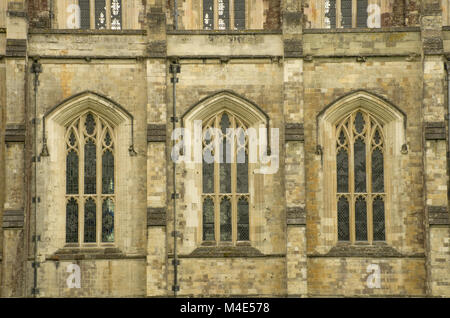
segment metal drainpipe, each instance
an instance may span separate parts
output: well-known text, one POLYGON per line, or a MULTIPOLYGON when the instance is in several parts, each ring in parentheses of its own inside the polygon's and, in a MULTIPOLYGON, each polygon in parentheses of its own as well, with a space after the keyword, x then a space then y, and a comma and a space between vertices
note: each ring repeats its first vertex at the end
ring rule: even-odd
POLYGON ((34 81, 34 106, 35 110, 34 119, 34 178, 34 196, 35 200, 34 205, 34 221, 35 229, 33 239, 34 237, 34 260, 33 267, 34 271, 33 288, 32 293, 35 298, 39 292, 37 287, 38 283, 37 278, 37 269, 38 265, 37 252, 38 237, 37 232, 37 205, 38 201, 37 196, 37 162, 38 158, 37 145, 38 141, 37 134, 37 100, 39 80, 39 75, 42 71, 42 66, 36 58, 31 67, 31 71, 35 74, 34 81))
MULTIPOLYGON (((447 135, 448 140, 447 161, 447 165, 448 175, 450 178, 450 63, 448 62, 446 63, 447 77, 447 83, 448 93, 447 97, 448 109, 447 117, 448 127, 448 137, 447 135)), ((450 193, 450 188, 448 184, 448 197, 450 193)))
MULTIPOLYGON (((173 260, 174 272, 174 279, 172 289, 174 293, 175 298, 179 289, 178 282, 178 276, 177 267, 179 263, 177 255, 177 240, 178 234, 176 230, 176 200, 178 195, 176 188, 176 163, 173 159, 173 191, 172 195, 173 203, 173 230, 172 234, 174 239, 174 256, 173 260)), ((173 131, 175 131, 176 127, 176 123, 178 119, 176 115, 176 83, 178 82, 177 73, 180 73, 180 65, 176 62, 172 62, 169 67, 169 70, 172 75, 171 81, 173 84, 173 117, 171 118, 173 131)), ((176 142, 174 139, 174 144, 176 142)))

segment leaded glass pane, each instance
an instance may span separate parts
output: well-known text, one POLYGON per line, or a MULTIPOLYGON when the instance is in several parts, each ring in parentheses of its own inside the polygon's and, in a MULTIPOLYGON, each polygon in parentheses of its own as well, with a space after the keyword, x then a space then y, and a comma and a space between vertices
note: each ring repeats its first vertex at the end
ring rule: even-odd
POLYGON ((385 192, 384 191, 384 171, 383 152, 379 149, 378 148, 373 150, 372 155, 372 192, 377 193, 385 192))
POLYGON ((366 147, 364 141, 360 139, 357 139, 354 144, 354 174, 355 188, 355 192, 360 193, 366 192, 366 147))
POLYGON ((66 157, 66 193, 69 194, 78 194, 78 171, 79 165, 78 167, 79 161, 78 155, 75 150, 70 150, 66 157))
POLYGON ((203 193, 213 193, 214 191, 214 162, 209 163, 205 160, 205 156, 203 156, 202 174, 203 186, 203 193))
POLYGON ((243 156, 245 160, 243 163, 239 163, 239 162, 236 164, 237 168, 237 192, 240 193, 248 193, 248 156, 246 152, 245 153, 245 149, 241 148, 238 152, 238 156, 241 155, 243 156))
POLYGON ((221 30, 225 30, 229 28, 229 0, 217 0, 218 2, 218 29, 221 30))
POLYGON ((349 227, 349 203, 346 197, 340 197, 338 201, 337 214, 338 212, 338 240, 341 241, 346 241, 350 240, 349 227))
POLYGON ((84 229, 84 241, 85 243, 89 243, 96 242, 96 205, 95 201, 91 198, 90 198, 85 201, 84 229))
POLYGON ((105 0, 95 0, 95 21, 96 29, 105 29, 106 27, 106 4, 105 0))
POLYGON ((114 203, 112 199, 108 198, 103 201, 102 208, 102 242, 114 242, 114 203))
POLYGON ((102 158, 102 193, 105 194, 113 194, 114 192, 114 156, 111 151, 107 150, 103 153, 102 158))
POLYGON ((346 138, 343 130, 340 131, 342 132, 340 132, 338 140, 339 140, 339 144, 344 145, 346 140, 346 138))
POLYGON ((231 212, 231 202, 229 198, 225 198, 221 201, 220 206, 220 240, 223 241, 231 241, 232 237, 231 212))
POLYGON ((336 28, 336 0, 325 0, 325 22, 327 27, 332 28, 336 28))
POLYGON ((355 206, 355 228, 356 240, 359 241, 367 241, 367 210, 366 201, 363 197, 359 197, 356 199, 355 206))
POLYGON ((245 27, 245 0, 234 0, 234 24, 235 29, 244 29, 245 27))
POLYGON ((96 146, 94 142, 90 139, 85 145, 84 163, 85 167, 84 172, 84 190, 85 194, 96 194, 96 146))
POLYGON ((348 191, 348 181, 349 176, 348 169, 348 154, 346 149, 342 148, 338 150, 337 159, 336 157, 337 163, 337 192, 343 193, 347 193, 348 191))
POLYGON ((78 205, 77 201, 73 198, 72 198, 67 202, 66 207, 66 242, 69 243, 77 243, 78 241, 78 205))
POLYGON ((378 197, 374 199, 373 204, 373 240, 376 241, 384 241, 385 239, 385 211, 384 202, 382 198, 378 197))
POLYGON ((119 30, 122 29, 122 1, 120 0, 111 0, 111 29, 115 30, 119 30))
POLYGON ((74 131, 72 131, 69 137, 69 142, 70 146, 75 146, 76 140, 76 138, 73 132, 74 131))
POLYGON ((364 128, 365 122, 363 117, 361 113, 362 112, 358 112, 355 117, 355 121, 354 123, 356 131, 358 134, 362 133, 362 132, 364 128))
MULTIPOLYGON (((220 167, 220 193, 231 193, 231 144, 228 138, 223 137, 222 141, 223 140, 220 151, 221 160, 220 167)), ((230 127, 230 123, 228 115, 225 113, 222 117, 220 123, 222 134, 226 135, 226 129, 230 127)))
POLYGON ((214 0, 203 0, 203 23, 204 29, 211 30, 214 28, 214 0))
POLYGON ((244 198, 240 198, 238 202, 238 204, 237 208, 238 208, 237 215, 238 219, 237 222, 237 240, 242 241, 249 240, 249 206, 248 201, 244 198))
POLYGON ((204 199, 203 204, 203 240, 206 241, 214 241, 215 239, 214 228, 214 204, 212 198, 209 198, 209 197, 204 199))
POLYGON ((341 24, 343 28, 351 28, 352 26, 352 0, 341 0, 341 13, 342 17, 341 20, 341 24))
POLYGON ((112 139, 109 133, 109 131, 108 131, 105 136, 104 143, 105 141, 105 145, 109 147, 111 145, 112 141, 112 139))
POLYGON ((358 0, 357 3, 357 27, 365 28, 367 27, 368 11, 367 13, 368 4, 368 0, 358 0))
POLYGON ((80 11, 80 28, 83 29, 89 29, 90 27, 90 0, 79 0, 78 3, 79 3, 80 11))
POLYGON ((92 114, 89 113, 86 117, 85 124, 85 126, 87 134, 92 135, 94 131, 96 125, 95 120, 92 114))

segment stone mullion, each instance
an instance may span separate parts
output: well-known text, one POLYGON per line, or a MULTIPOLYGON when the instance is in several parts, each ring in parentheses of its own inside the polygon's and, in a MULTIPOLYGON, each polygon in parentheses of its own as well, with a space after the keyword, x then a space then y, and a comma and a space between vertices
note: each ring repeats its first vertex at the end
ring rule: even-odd
POLYGON ((101 201, 102 187, 101 189, 102 181, 101 179, 102 175, 102 166, 101 162, 102 158, 102 148, 101 137, 102 131, 101 126, 102 126, 101 122, 97 116, 96 121, 97 129, 95 138, 96 140, 96 193, 95 198, 96 196, 96 243, 97 245, 101 244, 101 239, 100 235, 101 231, 101 201))
POLYGON ((80 149, 79 166, 79 213, 78 217, 79 219, 79 235, 78 244, 84 244, 84 215, 85 205, 84 182, 84 175, 85 163, 84 159, 85 153, 84 155, 85 138, 83 130, 84 121, 83 118, 80 118, 79 125, 79 134, 80 138, 79 145, 80 149))
POLYGON ((111 0, 105 0, 105 5, 106 23, 106 27, 107 29, 111 29, 111 0))
POLYGON ((96 29, 95 9, 95 0, 90 0, 90 29, 96 29))

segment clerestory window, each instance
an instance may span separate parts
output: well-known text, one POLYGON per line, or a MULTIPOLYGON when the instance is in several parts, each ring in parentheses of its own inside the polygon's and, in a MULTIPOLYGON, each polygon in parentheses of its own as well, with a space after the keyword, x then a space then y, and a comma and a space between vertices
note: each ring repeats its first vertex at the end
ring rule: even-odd
POLYGON ((338 237, 338 241, 385 241, 385 205, 386 197, 384 181, 385 141, 383 125, 367 112, 361 109, 357 109, 343 119, 335 126, 336 132, 336 182, 336 196, 338 237))
POLYGON ((245 29, 246 21, 245 15, 246 9, 246 0, 203 0, 203 28, 207 30, 229 30, 227 29, 236 30, 245 29))
POLYGON ((87 243, 97 244, 114 242, 115 186, 115 132, 112 125, 105 119, 90 110, 73 121, 67 126, 65 139, 66 159, 66 243, 76 243, 80 244, 87 243))
POLYGON ((78 2, 80 9, 80 29, 107 29, 118 30, 122 29, 122 0, 79 0, 78 2))

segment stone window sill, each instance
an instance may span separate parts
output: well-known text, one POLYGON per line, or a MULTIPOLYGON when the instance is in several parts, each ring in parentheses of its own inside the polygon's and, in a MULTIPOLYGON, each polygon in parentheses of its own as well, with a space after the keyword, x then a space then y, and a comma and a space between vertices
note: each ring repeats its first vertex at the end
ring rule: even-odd
POLYGON ((58 250, 52 255, 46 258, 46 260, 62 261, 65 260, 81 260, 116 259, 144 258, 145 258, 145 255, 126 255, 117 248, 115 247, 76 247, 66 246, 58 250))

